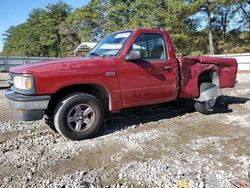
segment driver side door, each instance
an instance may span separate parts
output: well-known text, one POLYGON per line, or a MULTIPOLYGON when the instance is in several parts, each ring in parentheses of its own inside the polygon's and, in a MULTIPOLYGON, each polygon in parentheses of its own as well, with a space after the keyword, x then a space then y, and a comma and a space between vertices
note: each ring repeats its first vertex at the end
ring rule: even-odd
POLYGON ((137 61, 128 61, 122 60, 119 67, 119 73, 121 94, 123 107, 130 107, 151 104, 164 102, 176 99, 177 95, 176 62, 168 58, 168 55, 164 35, 156 33, 146 33, 144 34, 140 34, 135 40, 127 53, 131 50, 140 50, 142 55, 142 59, 137 61))

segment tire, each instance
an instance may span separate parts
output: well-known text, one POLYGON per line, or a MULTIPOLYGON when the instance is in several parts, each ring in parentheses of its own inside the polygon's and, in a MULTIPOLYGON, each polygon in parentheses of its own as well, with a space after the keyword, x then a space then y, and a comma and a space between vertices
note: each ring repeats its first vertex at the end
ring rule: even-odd
POLYGON ((54 124, 57 131, 62 135, 67 138, 71 140, 81 140, 85 139, 90 138, 97 132, 101 125, 103 120, 103 109, 101 103, 93 96, 86 93, 81 93, 77 92, 67 96, 63 99, 59 103, 56 108, 54 114, 54 124))
MULTIPOLYGON (((212 114, 216 112, 219 106, 220 102, 220 98, 218 97, 219 98, 215 98, 207 101, 201 102, 195 102, 194 106, 196 111, 200 112, 200 113, 208 115, 208 114, 212 114)), ((207 90, 213 87, 217 87, 217 86, 211 83, 202 83, 200 86, 200 93, 202 93, 202 92, 207 90)))
POLYGON ((50 129, 56 133, 58 133, 58 132, 55 127, 54 124, 53 119, 53 115, 44 115, 43 119, 43 123, 48 126, 49 126, 50 129))

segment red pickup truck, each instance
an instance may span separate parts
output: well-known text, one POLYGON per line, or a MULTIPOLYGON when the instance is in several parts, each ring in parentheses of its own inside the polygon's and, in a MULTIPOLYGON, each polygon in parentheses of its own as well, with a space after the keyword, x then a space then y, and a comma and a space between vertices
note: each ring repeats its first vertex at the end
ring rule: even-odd
POLYGON ((174 52, 174 48, 169 35, 166 31, 151 29, 135 29, 122 31, 110 34, 98 43, 86 57, 76 58, 61 59, 16 67, 11 69, 10 74, 11 79, 9 81, 12 86, 6 93, 6 96, 10 101, 14 114, 21 120, 27 121, 36 120, 44 118, 47 124, 61 134, 66 137, 73 140, 81 140, 93 136, 102 124, 104 112, 115 112, 125 108, 140 106, 159 103, 175 100, 179 98, 191 98, 195 100, 195 109, 204 114, 210 114, 215 112, 219 104, 220 92, 220 88, 232 87, 236 84, 237 62, 235 59, 211 57, 206 56, 177 58, 174 52))

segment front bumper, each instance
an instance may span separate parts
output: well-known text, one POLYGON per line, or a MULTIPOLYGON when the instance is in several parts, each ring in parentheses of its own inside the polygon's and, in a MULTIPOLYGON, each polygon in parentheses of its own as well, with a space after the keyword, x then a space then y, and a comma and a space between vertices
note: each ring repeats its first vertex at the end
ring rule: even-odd
POLYGON ((32 121, 42 119, 47 108, 51 97, 46 95, 44 96, 29 96, 16 93, 10 89, 6 91, 5 96, 7 97, 12 109, 12 111, 15 117, 20 120, 25 121, 32 121))

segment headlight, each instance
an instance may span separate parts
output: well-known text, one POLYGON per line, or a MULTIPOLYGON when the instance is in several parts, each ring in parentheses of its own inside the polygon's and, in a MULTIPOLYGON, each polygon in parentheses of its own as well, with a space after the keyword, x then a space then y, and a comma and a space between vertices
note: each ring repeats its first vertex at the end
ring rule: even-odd
POLYGON ((22 90, 31 90, 33 86, 32 77, 30 76, 15 76, 14 79, 14 84, 15 88, 22 90))

